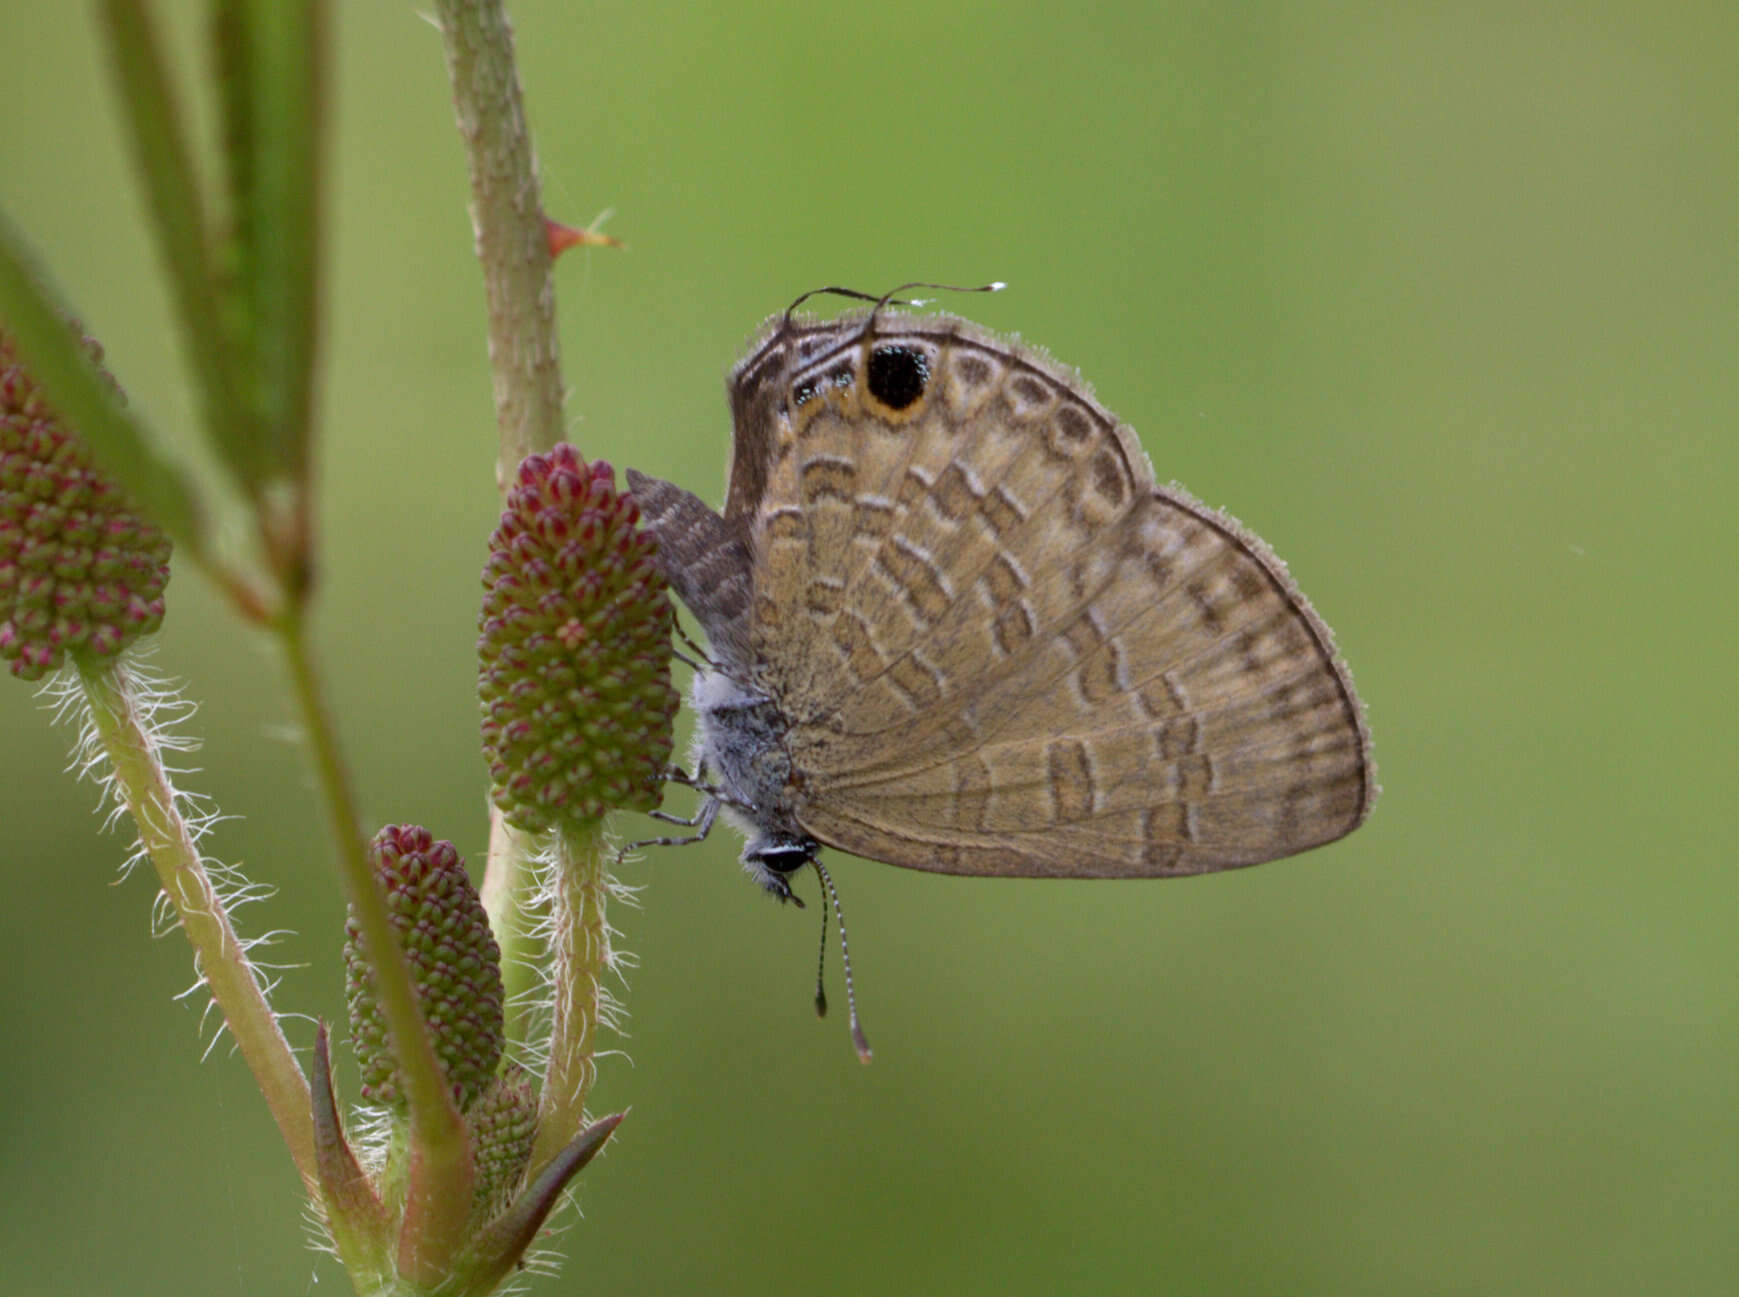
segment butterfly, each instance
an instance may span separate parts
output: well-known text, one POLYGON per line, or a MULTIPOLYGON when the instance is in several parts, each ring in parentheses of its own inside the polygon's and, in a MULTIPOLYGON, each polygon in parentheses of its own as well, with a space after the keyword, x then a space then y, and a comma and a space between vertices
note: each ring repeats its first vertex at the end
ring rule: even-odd
POLYGON ((899 313, 885 296, 871 306, 830 320, 784 311, 762 326, 727 380, 735 434, 723 512, 676 485, 630 470, 628 480, 669 582, 709 641, 692 688, 703 804, 693 823, 703 836, 720 812, 744 833, 743 865, 768 891, 790 900, 789 877, 827 847, 910 869, 983 877, 1164 878, 1254 865, 1333 842, 1364 822, 1378 792, 1364 710, 1328 630, 1269 547, 1237 522, 1156 478, 1135 433, 1098 404, 1079 375, 1037 350, 953 316, 899 313))

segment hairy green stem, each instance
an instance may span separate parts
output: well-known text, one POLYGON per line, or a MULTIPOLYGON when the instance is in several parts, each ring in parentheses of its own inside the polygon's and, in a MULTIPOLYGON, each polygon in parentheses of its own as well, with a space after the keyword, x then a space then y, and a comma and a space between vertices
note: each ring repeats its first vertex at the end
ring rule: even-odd
POLYGON ((534 843, 497 813, 492 818, 488 863, 480 895, 501 953, 501 966, 504 988, 505 1037, 511 1047, 522 1049, 528 1042, 532 1023, 536 1018, 537 964, 544 946, 533 934, 538 920, 536 877, 526 865, 534 852, 534 843))
POLYGON ((245 1061, 252 1072, 305 1183, 312 1190, 317 1180, 308 1086, 273 1013, 260 977, 233 929, 227 909, 202 860, 191 828, 180 812, 158 745, 142 718, 140 702, 122 671, 78 660, 77 665, 91 720, 112 766, 117 792, 138 829, 140 841, 194 951, 197 967, 245 1061))
POLYGON ((602 980, 611 962, 610 932, 605 915, 611 881, 607 870, 612 856, 600 821, 579 829, 561 828, 552 835, 554 861, 550 889, 552 1016, 548 1063, 540 1103, 539 1131, 530 1163, 534 1170, 558 1153, 583 1128, 583 1107, 596 1074, 595 1043, 602 997, 602 980))

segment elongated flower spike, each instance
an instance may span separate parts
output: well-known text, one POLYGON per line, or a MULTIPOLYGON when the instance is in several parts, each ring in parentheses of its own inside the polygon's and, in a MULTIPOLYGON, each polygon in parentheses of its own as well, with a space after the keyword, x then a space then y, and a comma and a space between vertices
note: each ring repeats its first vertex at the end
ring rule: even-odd
MULTIPOLYGON (((503 988, 499 949, 480 900, 453 845, 416 826, 386 826, 369 845, 369 857, 387 898, 389 913, 410 968, 413 987, 439 1063, 462 1112, 493 1082, 504 1048, 503 988)), ((389 1109, 402 1109, 406 1099, 384 1019, 375 997, 370 960, 353 917, 347 924, 345 950, 347 993, 353 1045, 361 1066, 364 1097, 389 1109)))
POLYGON ((654 561, 655 540, 638 526, 640 513, 631 495, 616 488, 612 466, 602 461, 587 464, 571 445, 525 458, 491 544, 480 623, 479 676, 483 744, 496 804, 514 826, 530 832, 595 823, 611 809, 648 810, 657 805, 671 749, 672 722, 679 701, 670 683, 669 646, 674 620, 666 585, 654 561))
MULTIPOLYGON (((48 407, 38 387, 18 361, 11 338, 0 329, 0 658, 15 676, 32 681, 59 667, 69 652, 92 662, 112 658, 129 644, 161 627, 171 545, 163 533, 136 512, 122 489, 95 466, 83 441, 48 407)), ((93 358, 101 359, 101 347, 86 339, 93 358)))

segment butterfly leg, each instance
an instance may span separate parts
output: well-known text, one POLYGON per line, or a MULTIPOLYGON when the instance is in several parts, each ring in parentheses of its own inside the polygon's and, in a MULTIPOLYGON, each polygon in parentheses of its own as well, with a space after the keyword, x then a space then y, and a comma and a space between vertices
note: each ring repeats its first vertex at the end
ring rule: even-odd
POLYGON ((672 656, 696 671, 709 671, 718 669, 704 650, 700 648, 679 624, 675 626, 675 633, 685 647, 692 651, 698 661, 673 650, 672 656))
MULTIPOLYGON (((717 813, 718 799, 709 797, 702 805, 701 809, 693 816, 685 817, 661 810, 654 810, 647 813, 649 817, 665 823, 687 828, 697 828, 704 824, 709 827, 717 813)), ((705 836, 706 829, 702 828, 702 836, 705 836)))
POLYGON ((627 843, 620 854, 652 846, 668 847, 692 845, 705 840, 709 835, 716 820, 721 803, 716 797, 708 796, 694 817, 684 818, 660 811, 650 812, 651 816, 663 822, 697 830, 693 835, 678 837, 658 837, 627 843))
POLYGON ((722 796, 721 791, 706 781, 706 770, 704 765, 700 766, 692 776, 679 766, 667 766, 662 776, 665 781, 694 789, 710 796, 722 796))

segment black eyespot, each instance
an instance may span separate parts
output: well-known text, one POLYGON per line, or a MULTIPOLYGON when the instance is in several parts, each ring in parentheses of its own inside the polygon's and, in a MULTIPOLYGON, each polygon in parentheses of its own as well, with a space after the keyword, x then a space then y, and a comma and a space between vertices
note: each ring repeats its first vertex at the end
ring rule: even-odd
POLYGON ((817 390, 815 383, 811 380, 805 380, 794 388, 792 394, 792 401, 795 406, 800 407, 815 397, 817 390))
POLYGON ((870 392, 885 405, 896 410, 906 409, 923 394, 930 375, 929 359, 924 352, 908 346, 889 345, 875 348, 869 359, 867 379, 870 392))

